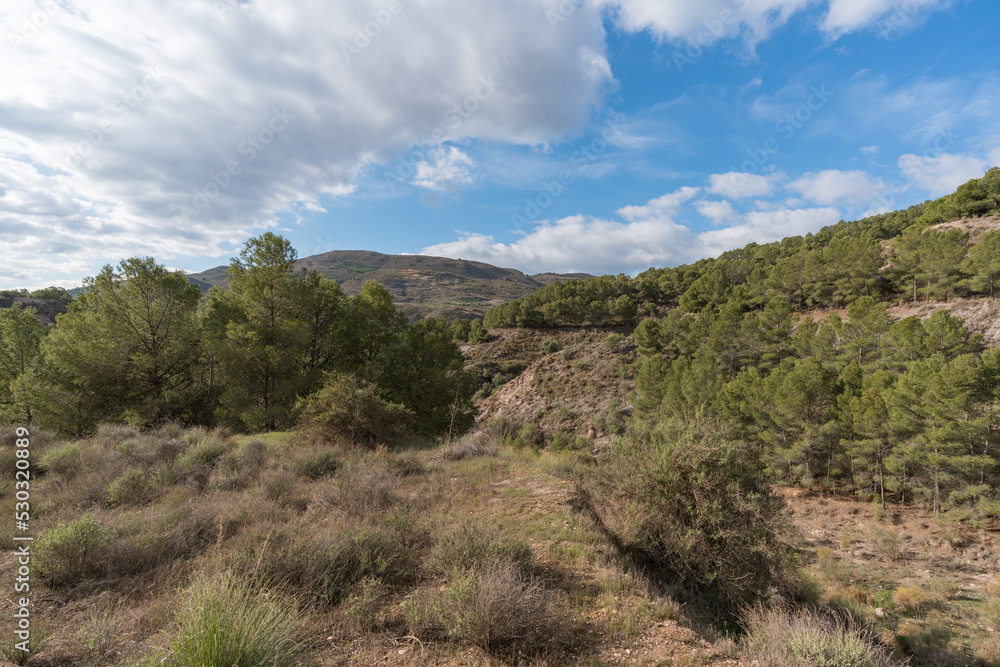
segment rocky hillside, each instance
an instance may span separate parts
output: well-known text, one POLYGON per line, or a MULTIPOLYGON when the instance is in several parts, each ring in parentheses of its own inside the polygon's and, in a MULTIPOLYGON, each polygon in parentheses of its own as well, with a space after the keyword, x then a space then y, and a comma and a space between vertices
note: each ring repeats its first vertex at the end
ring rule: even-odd
MULTIPOLYGON (((299 259, 295 266, 315 270, 340 284, 348 295, 358 294, 365 282, 372 280, 382 283, 393 296, 397 305, 412 319, 428 315, 450 319, 479 317, 494 305, 530 294, 546 284, 569 278, 589 277, 585 274, 557 274, 547 273, 530 276, 513 269, 501 268, 480 262, 419 255, 390 255, 367 251, 338 250, 299 259)), ((204 291, 215 285, 225 285, 226 265, 189 275, 190 279, 201 286, 204 291)))

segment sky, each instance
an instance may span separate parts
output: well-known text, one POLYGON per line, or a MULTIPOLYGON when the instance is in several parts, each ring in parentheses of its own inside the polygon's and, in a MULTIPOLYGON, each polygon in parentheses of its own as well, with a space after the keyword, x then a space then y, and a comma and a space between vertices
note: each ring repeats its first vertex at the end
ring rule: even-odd
POLYGON ((764 243, 941 196, 1000 162, 1000 3, 991 0, 346 0, 4 0, 0 13, 0 289, 74 285, 128 256, 152 256, 166 266, 194 272, 228 263, 248 238, 269 230, 287 236, 301 257, 343 248, 447 256, 537 272, 629 273, 692 262, 752 242, 764 243))

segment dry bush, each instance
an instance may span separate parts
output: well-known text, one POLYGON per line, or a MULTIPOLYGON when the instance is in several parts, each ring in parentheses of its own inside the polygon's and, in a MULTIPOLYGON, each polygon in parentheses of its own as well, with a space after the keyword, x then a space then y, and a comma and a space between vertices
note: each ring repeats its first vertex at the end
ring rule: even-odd
POLYGON ((147 501, 152 495, 157 482, 154 476, 138 468, 130 468, 125 471, 108 485, 106 496, 106 503, 112 507, 137 504, 147 501))
POLYGON ((376 579, 388 587, 397 587, 414 580, 419 570, 419 554, 411 537, 385 527, 329 529, 318 531, 312 525, 301 527, 274 525, 259 525, 242 537, 233 557, 237 571, 260 576, 277 585, 311 596, 313 603, 324 606, 337 604, 351 594, 360 583, 368 579, 376 579))
POLYGON ((803 665, 825 665, 840 667, 888 667, 896 664, 888 648, 883 645, 868 630, 851 623, 843 623, 808 610, 770 609, 758 605, 745 612, 742 619, 747 632, 742 644, 743 657, 761 667, 799 667, 803 665))
POLYGON ((384 458, 370 457, 343 469, 331 480, 317 486, 313 493, 312 506, 317 509, 326 511, 337 510, 353 517, 365 517, 377 514, 393 506, 397 501, 395 490, 399 482, 399 477, 392 471, 384 458))
POLYGON ((906 541, 903 529, 875 524, 871 524, 869 528, 869 534, 873 551, 880 557, 887 561, 894 562, 906 558, 909 554, 909 548, 906 541))
POLYGON ((221 428, 216 428, 211 431, 207 431, 202 428, 196 428, 187 432, 183 439, 186 445, 185 450, 180 458, 179 464, 183 467, 205 466, 212 467, 234 448, 234 444, 226 430, 221 428))
POLYGON ((315 480, 324 478, 334 474, 340 466, 340 462, 335 450, 330 447, 317 446, 306 448, 296 451, 286 464, 289 469, 300 476, 315 480))
POLYGON ((919 615, 930 602, 929 596, 920 588, 909 586, 900 586, 893 592, 892 597, 893 602, 901 613, 907 615, 919 615))
POLYGON ((440 539, 429 556, 428 565, 431 571, 441 574, 448 574, 456 570, 480 570, 497 561, 504 560, 514 564, 525 574, 530 574, 532 567, 532 554, 528 543, 514 539, 511 535, 485 529, 471 525, 466 525, 440 539))
POLYGON ((133 426, 122 424, 103 424, 98 427, 96 434, 92 437, 92 442, 108 449, 114 449, 123 443, 129 440, 134 440, 140 437, 141 433, 139 429, 133 426))
POLYGON ((260 479, 260 489, 264 498, 281 506, 290 506, 298 503, 297 493, 299 485, 299 480, 296 475, 286 470, 281 469, 269 471, 262 475, 260 479))
POLYGON ((499 451, 499 443, 494 439, 483 433, 476 433, 464 437, 458 440, 442 445, 438 454, 441 459, 448 461, 456 461, 485 456, 496 456, 499 451))
POLYGON ((525 574, 521 565, 508 559, 498 559, 480 568, 457 572, 445 590, 436 592, 422 591, 408 600, 406 612, 409 631, 415 636, 433 638, 439 637, 471 643, 487 651, 493 651, 513 645, 522 650, 529 649, 544 636, 546 626, 553 616, 551 597, 538 581, 525 574))
POLYGON ((260 475, 267 467, 269 456, 269 450, 267 444, 263 441, 259 439, 249 439, 240 447, 236 463, 237 468, 241 474, 254 478, 260 475))
POLYGON ((986 586, 986 590, 989 595, 996 597, 1000 597, 1000 577, 994 576, 987 582, 986 586))

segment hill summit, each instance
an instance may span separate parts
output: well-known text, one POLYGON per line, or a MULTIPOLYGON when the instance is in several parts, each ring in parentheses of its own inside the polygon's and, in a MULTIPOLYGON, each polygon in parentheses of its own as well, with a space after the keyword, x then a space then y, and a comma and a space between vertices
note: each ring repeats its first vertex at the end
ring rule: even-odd
MULTIPOLYGON (((448 319, 481 317, 492 306, 528 295, 546 285, 565 279, 591 277, 586 273, 566 274, 545 273, 528 275, 514 269, 497 267, 483 262, 419 255, 392 255, 360 250, 336 250, 301 258, 296 263, 296 268, 312 269, 340 284, 348 295, 358 294, 365 282, 372 280, 382 283, 392 296, 396 304, 411 320, 430 315, 448 319)), ((216 285, 226 285, 226 266, 219 266, 202 272, 189 274, 189 278, 205 291, 216 285)))

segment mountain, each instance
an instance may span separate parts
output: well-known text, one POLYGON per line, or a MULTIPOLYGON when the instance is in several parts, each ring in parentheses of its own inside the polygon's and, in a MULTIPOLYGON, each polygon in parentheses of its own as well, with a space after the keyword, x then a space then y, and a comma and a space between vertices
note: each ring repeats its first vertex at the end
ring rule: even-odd
MULTIPOLYGON (((370 280, 381 282, 392 295, 397 305, 412 319, 428 315, 450 319, 482 316, 491 306, 530 294, 544 286, 560 280, 591 277, 585 273, 565 274, 544 273, 530 276, 514 269, 496 267, 482 262, 420 255, 389 255, 370 251, 336 250, 299 259, 295 267, 312 269, 338 282, 349 296, 359 293, 363 284, 370 280)), ((202 272, 189 274, 189 279, 206 291, 213 286, 226 284, 226 266, 220 266, 202 272)))

